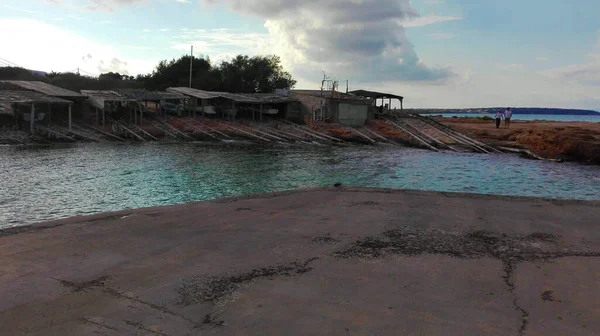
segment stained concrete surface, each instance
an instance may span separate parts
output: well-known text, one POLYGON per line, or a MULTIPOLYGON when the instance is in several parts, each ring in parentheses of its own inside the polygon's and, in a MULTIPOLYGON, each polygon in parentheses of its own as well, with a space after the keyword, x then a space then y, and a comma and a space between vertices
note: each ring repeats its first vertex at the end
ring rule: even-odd
POLYGON ((0 335, 398 335, 592 335, 600 333, 600 232, 598 226, 600 203, 372 189, 330 188, 136 210, 68 219, 0 232, 0 335))

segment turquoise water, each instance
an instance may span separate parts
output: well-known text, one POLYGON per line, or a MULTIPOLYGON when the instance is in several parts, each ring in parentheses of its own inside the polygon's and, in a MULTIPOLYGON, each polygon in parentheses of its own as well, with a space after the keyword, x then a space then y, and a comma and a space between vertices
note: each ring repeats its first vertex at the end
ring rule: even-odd
MULTIPOLYGON (((512 119, 513 120, 531 121, 536 120, 554 121, 573 122, 600 122, 600 115, 543 115, 521 114, 513 114, 512 119)), ((422 114, 428 116, 437 116, 442 115, 443 117, 452 118, 453 116, 460 117, 469 117, 473 118, 486 116, 493 117, 493 114, 471 114, 465 113, 447 114, 443 114, 422 114)))
POLYGON ((175 204, 231 196, 310 187, 329 186, 337 182, 350 186, 359 186, 550 197, 555 198, 600 200, 600 167, 526 160, 513 155, 503 154, 472 154, 438 153, 421 150, 382 146, 361 146, 342 148, 314 146, 283 146, 267 147, 255 145, 217 145, 181 144, 115 145, 82 144, 66 147, 21 148, 0 146, 0 227, 19 225, 72 216, 132 208, 175 204))

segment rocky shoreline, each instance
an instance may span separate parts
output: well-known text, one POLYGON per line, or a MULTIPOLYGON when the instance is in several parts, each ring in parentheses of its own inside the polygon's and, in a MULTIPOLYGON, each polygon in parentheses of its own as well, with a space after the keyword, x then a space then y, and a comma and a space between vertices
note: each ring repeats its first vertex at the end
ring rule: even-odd
POLYGON ((507 147, 528 150, 540 157, 555 160, 571 161, 586 164, 600 165, 600 123, 582 122, 536 121, 512 121, 509 129, 502 127, 498 129, 495 128, 492 121, 472 118, 445 118, 437 117, 436 120, 460 131, 475 139, 496 147, 507 147))

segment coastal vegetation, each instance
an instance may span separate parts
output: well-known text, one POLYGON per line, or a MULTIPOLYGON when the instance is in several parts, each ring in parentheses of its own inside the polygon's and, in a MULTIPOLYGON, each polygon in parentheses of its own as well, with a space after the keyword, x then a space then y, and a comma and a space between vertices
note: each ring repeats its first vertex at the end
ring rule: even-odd
MULTIPOLYGON (((261 56, 253 56, 239 55, 230 60, 215 64, 207 57, 194 57, 192 63, 192 86, 198 89, 238 93, 251 93, 272 92, 276 89, 289 89, 294 87, 296 83, 291 74, 284 69, 278 56, 273 55, 261 56)), ((190 56, 183 56, 178 59, 161 61, 151 73, 143 75, 132 76, 115 72, 103 73, 96 77, 69 72, 65 73, 51 72, 43 76, 38 75, 27 69, 15 67, 0 67, 0 80, 36 80, 74 91, 86 90, 103 90, 129 88, 142 88, 150 90, 163 90, 169 87, 188 86, 190 78, 190 56)))

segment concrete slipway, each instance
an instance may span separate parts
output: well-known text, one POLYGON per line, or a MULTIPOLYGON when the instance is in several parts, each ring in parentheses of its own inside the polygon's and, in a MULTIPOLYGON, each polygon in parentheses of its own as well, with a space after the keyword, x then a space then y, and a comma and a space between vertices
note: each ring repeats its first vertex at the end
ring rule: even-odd
POLYGON ((76 218, 0 231, 0 335, 438 335, 596 335, 600 333, 600 232, 600 202, 564 201, 408 191, 331 188, 129 211, 76 218))

